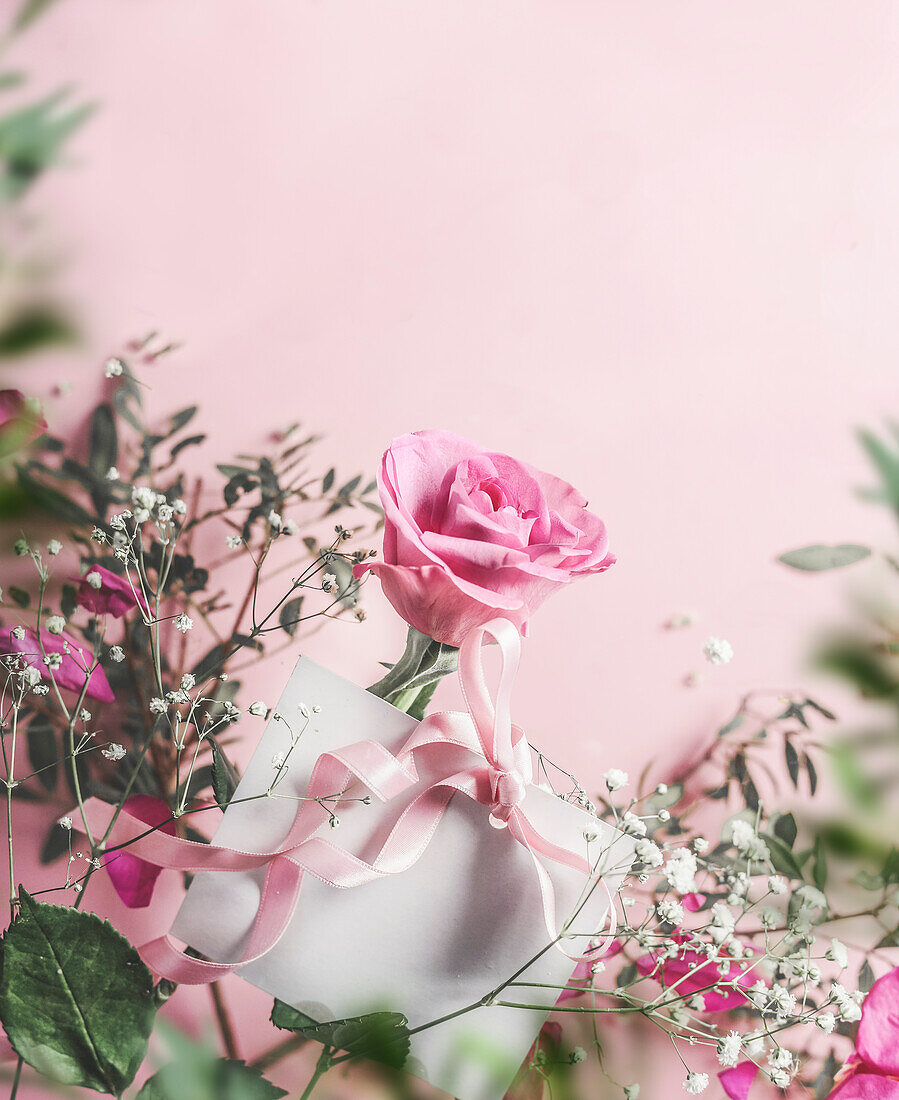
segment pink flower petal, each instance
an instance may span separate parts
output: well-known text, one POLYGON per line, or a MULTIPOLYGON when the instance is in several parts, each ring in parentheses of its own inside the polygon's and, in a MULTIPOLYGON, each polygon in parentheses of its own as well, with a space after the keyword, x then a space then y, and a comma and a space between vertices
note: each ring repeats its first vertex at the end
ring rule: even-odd
MULTIPOLYGON (((150 904, 156 881, 162 868, 134 855, 124 849, 106 856, 104 864, 114 887, 125 905, 130 908, 142 908, 150 904)), ((176 827, 169 806, 160 799, 147 795, 135 795, 126 801, 125 808, 131 815, 152 826, 161 825, 161 831, 171 835, 175 835, 176 827)))
POLYGON ((726 1070, 719 1072, 718 1076, 725 1093, 732 1100, 747 1100, 748 1094, 758 1072, 758 1067, 752 1062, 746 1061, 726 1070))
POLYGON ((62 659, 59 667, 53 670, 52 679, 62 688, 79 693, 88 678, 86 696, 109 703, 115 698, 104 672, 99 665, 87 676, 86 670, 90 669, 94 659, 91 647, 64 632, 58 635, 41 630, 40 641, 34 631, 24 627, 24 636, 20 639, 13 636, 12 629, 0 630, 0 654, 21 654, 29 664, 38 669, 43 680, 51 680, 51 672, 44 663, 44 654, 59 654, 62 659))
POLYGON ((693 912, 699 911, 702 907, 705 901, 705 895, 698 893, 690 893, 683 896, 682 903, 684 909, 693 912))
POLYGON ((87 572, 99 574, 101 581, 100 588, 94 588, 85 577, 81 578, 77 594, 77 600, 80 605, 95 614, 110 614, 118 618, 139 605, 146 614, 147 604, 135 581, 134 586, 127 577, 121 576, 102 566, 94 565, 87 572))
POLYGON ((859 1057, 865 1066, 887 1075, 899 1075, 899 968, 896 968, 875 982, 864 1001, 856 1044, 859 1057))
POLYGON ((830 1095, 829 1100, 899 1100, 899 1079, 866 1073, 853 1074, 834 1091, 830 1095))

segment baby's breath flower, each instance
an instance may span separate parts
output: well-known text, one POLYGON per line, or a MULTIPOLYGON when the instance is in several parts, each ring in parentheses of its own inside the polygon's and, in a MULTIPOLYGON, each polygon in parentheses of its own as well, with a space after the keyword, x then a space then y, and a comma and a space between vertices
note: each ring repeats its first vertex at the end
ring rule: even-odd
POLYGON ((282 533, 286 535, 291 536, 298 534, 300 530, 299 525, 293 519, 288 519, 283 524, 282 529, 282 533))
POLYGON ((654 868, 660 867, 663 861, 663 856, 660 848, 653 842, 646 838, 639 838, 635 845, 635 853, 638 859, 647 867, 654 868))
POLYGON ((111 357, 104 363, 104 373, 106 378, 110 378, 121 377, 126 369, 123 361, 116 357, 111 357))
POLYGON ((177 630, 184 634, 191 630, 194 624, 192 619, 185 613, 180 613, 173 622, 177 630))
POLYGON ((709 637, 702 646, 703 653, 709 663, 716 665, 726 664, 733 658, 734 654, 733 648, 727 640, 715 637, 709 637))
POLYGON ((102 587, 102 576, 99 572, 92 570, 86 574, 85 579, 86 583, 93 589, 98 590, 102 587))
POLYGON ((831 1013, 827 1012, 823 1012, 815 1017, 815 1024, 823 1033, 829 1035, 834 1031, 836 1024, 836 1017, 831 1013))
POLYGON ((848 953, 846 947, 838 939, 833 939, 824 956, 829 960, 836 963, 841 969, 845 969, 848 965, 848 953))
POLYGON ((180 685, 182 691, 188 691, 196 685, 196 677, 191 673, 184 673, 181 678, 180 685))
POLYGON ((158 697, 152 697, 148 706, 151 713, 158 714, 162 714, 166 712, 167 706, 165 699, 158 697))
POLYGON ((24 627, 18 626, 12 629, 12 637, 18 640, 23 640, 25 636, 25 632, 24 627))
POLYGON ((659 919, 667 923, 675 925, 679 924, 683 921, 685 913, 682 905, 673 899, 665 899, 657 904, 656 909, 659 919))
POLYGON ((117 762, 124 758, 126 754, 125 748, 120 743, 108 743, 101 751, 102 755, 108 760, 113 762, 117 762))
POLYGON ((680 848, 670 855, 665 867, 665 874, 670 885, 680 894, 685 894, 693 892, 696 886, 695 879, 697 868, 696 856, 686 848, 680 848))
POLYGON ((607 789, 611 792, 617 791, 627 785, 629 778, 627 772, 615 768, 611 768, 603 776, 607 789))
POLYGON ((231 535, 226 538, 226 544, 229 549, 237 549, 241 547, 243 539, 237 535, 231 535))
POLYGON ((280 530, 282 523, 282 516, 274 510, 269 512, 267 519, 271 527, 276 530, 280 530))
POLYGON ((57 615, 49 617, 46 621, 46 625, 47 629, 51 634, 58 635, 62 634, 66 621, 64 617, 57 615))
POLYGON ((768 889, 770 892, 776 895, 783 895, 787 890, 787 884, 785 880, 778 876, 770 876, 767 881, 768 889))
POLYGON ((120 475, 117 467, 113 465, 107 471, 105 475, 106 480, 111 481, 115 481, 120 480, 120 475))
POLYGON ((267 705, 262 701, 255 701, 248 707, 248 711, 251 715, 259 717, 260 716, 265 716, 268 710, 267 705))
POLYGON ((172 520, 174 513, 172 506, 166 503, 159 505, 157 512, 157 516, 160 523, 168 523, 172 520))
POLYGON ((61 828, 67 831, 71 831, 73 823, 72 818, 67 815, 60 818, 57 823, 61 828))
POLYGON ((708 850, 709 846, 708 840, 704 837, 698 836, 693 839, 692 845, 695 852, 701 854, 708 850))
POLYGON ((365 621, 367 616, 365 610, 357 607, 354 610, 353 614, 356 621, 361 622, 365 621))
POLYGON ((285 755, 281 752, 277 752, 272 757, 271 763, 273 769, 279 770, 285 765, 285 755))
POLYGON ((764 860, 768 858, 768 848, 758 835, 753 825, 744 819, 740 818, 733 823, 732 838, 733 844, 737 851, 748 859, 755 860, 764 860))
POLYGON ((337 578, 335 574, 329 573, 324 573, 322 580, 322 589, 326 592, 331 592, 336 590, 338 586, 337 578))
POLYGON ((16 540, 13 546, 13 550, 15 555, 20 557, 28 555, 30 548, 28 542, 23 538, 16 540))
POLYGON ((54 670, 59 669, 62 663, 62 655, 58 653, 51 653, 44 657, 43 662, 49 669, 54 670))
POLYGON ((92 715, 86 708, 82 708, 79 713, 80 720, 85 724, 91 721, 92 715))
POLYGON ((125 660, 125 653, 122 647, 118 645, 113 645, 110 649, 109 654, 110 658, 116 663, 120 663, 125 660))
POLYGON ((569 1059, 572 1064, 577 1064, 586 1060, 587 1054, 583 1047, 578 1046, 573 1049, 570 1054, 569 1059))
POLYGON ((63 550, 63 544, 57 539, 51 539, 48 543, 47 548, 48 552, 52 557, 57 555, 63 550))
POLYGON ((622 815, 621 822, 623 830, 630 835, 637 836, 645 836, 647 832, 647 827, 645 822, 637 815, 631 811, 627 811, 622 815))
POLYGON ((172 507, 175 514, 181 516, 185 515, 187 511, 187 506, 184 500, 180 498, 176 498, 172 503, 172 507))
POLYGON ((709 1078, 708 1074, 690 1072, 683 1083, 683 1087, 685 1092, 691 1095, 697 1095, 705 1091, 709 1083, 709 1078))

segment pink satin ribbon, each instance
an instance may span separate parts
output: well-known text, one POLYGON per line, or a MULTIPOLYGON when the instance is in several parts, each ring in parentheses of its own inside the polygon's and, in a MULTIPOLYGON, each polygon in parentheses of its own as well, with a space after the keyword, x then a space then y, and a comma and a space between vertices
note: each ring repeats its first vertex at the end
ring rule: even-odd
MULTIPOLYGON (((184 953, 169 934, 149 942, 139 952, 152 972, 181 984, 204 984, 263 956, 279 941, 295 912, 304 875, 309 874, 336 888, 350 888, 407 870, 423 855, 451 799, 459 792, 488 808, 494 826, 508 828, 510 835, 530 853, 540 887, 544 919, 551 938, 557 937, 553 884, 544 862, 545 858, 583 872, 586 881, 592 870, 582 855, 552 843, 537 830, 520 807, 532 776, 531 754, 522 730, 511 722, 511 695, 520 656, 520 638, 515 626, 501 618, 471 631, 459 651, 459 677, 469 712, 443 712, 425 717, 396 757, 377 741, 362 741, 322 755, 316 760, 305 794, 284 842, 272 852, 251 852, 194 842, 157 831, 147 833, 146 824, 122 811, 114 829, 116 845, 132 841, 127 850, 157 866, 185 871, 241 871, 267 867, 258 909, 241 957, 227 964, 198 959, 184 953), (329 833, 330 811, 315 799, 331 798, 358 781, 384 803, 398 798, 420 781, 415 760, 427 761, 432 773, 452 772, 420 791, 402 811, 376 857, 369 864, 318 833, 329 833), (494 702, 486 683, 481 656, 485 634, 497 641, 503 665, 494 702), (472 756, 466 767, 456 771, 461 749, 472 756)), ((106 833, 115 809, 96 798, 85 802, 85 818, 94 836, 106 833)), ((609 895, 608 919, 614 922, 614 906, 609 895)), ((610 941, 614 934, 614 923, 606 934, 610 941)))

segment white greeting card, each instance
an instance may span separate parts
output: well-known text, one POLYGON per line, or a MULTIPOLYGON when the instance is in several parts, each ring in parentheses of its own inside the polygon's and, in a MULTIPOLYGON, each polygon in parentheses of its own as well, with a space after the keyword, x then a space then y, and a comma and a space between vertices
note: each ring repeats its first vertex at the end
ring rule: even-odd
MULTIPOLYGON (((306 874, 296 911, 284 936, 265 956, 238 969, 240 977, 318 1020, 340 1019, 383 1010, 402 1012, 414 1029, 476 1003, 539 954, 517 981, 563 986, 574 965, 557 947, 550 948, 533 858, 508 832, 490 826, 488 808, 460 794, 454 796, 422 858, 406 872, 350 889, 335 889, 306 874)), ((499 999, 543 1007, 538 1009, 483 1006, 413 1035, 408 1070, 463 1100, 500 1100, 559 994, 558 988, 508 986, 499 999)), ((397 753, 418 723, 386 702, 301 657, 276 708, 296 729, 303 725, 300 709, 318 707, 289 759, 289 770, 276 789, 280 796, 302 796, 318 755, 368 738, 397 753)), ((264 871, 197 873, 171 931, 214 961, 238 959, 257 910, 264 871)), ((287 834, 298 804, 289 797, 239 801, 267 790, 273 779, 272 759, 290 749, 290 734, 283 723, 271 720, 213 839, 217 845, 260 851, 275 849, 287 834)), ((613 895, 633 859, 633 841, 542 788, 530 784, 521 809, 549 841, 587 854, 586 828, 598 834, 589 847, 593 856, 603 851, 604 882, 613 895)), ((590 889, 583 873, 546 859, 553 884, 559 925, 582 906, 571 930, 584 935, 566 941, 576 954, 603 923, 610 900, 604 887, 590 889)), ((397 800, 340 808, 340 828, 328 838, 364 858, 383 842, 400 811, 421 789, 415 786, 397 800)), ((422 787, 439 778, 420 768, 422 787)))

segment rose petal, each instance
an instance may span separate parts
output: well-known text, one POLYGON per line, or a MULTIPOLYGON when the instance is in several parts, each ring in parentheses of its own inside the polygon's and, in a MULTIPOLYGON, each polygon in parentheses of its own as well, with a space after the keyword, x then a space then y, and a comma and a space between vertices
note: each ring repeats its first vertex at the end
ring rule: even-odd
POLYGON ((851 1076, 830 1094, 829 1100, 899 1100, 899 1080, 862 1072, 851 1076))

